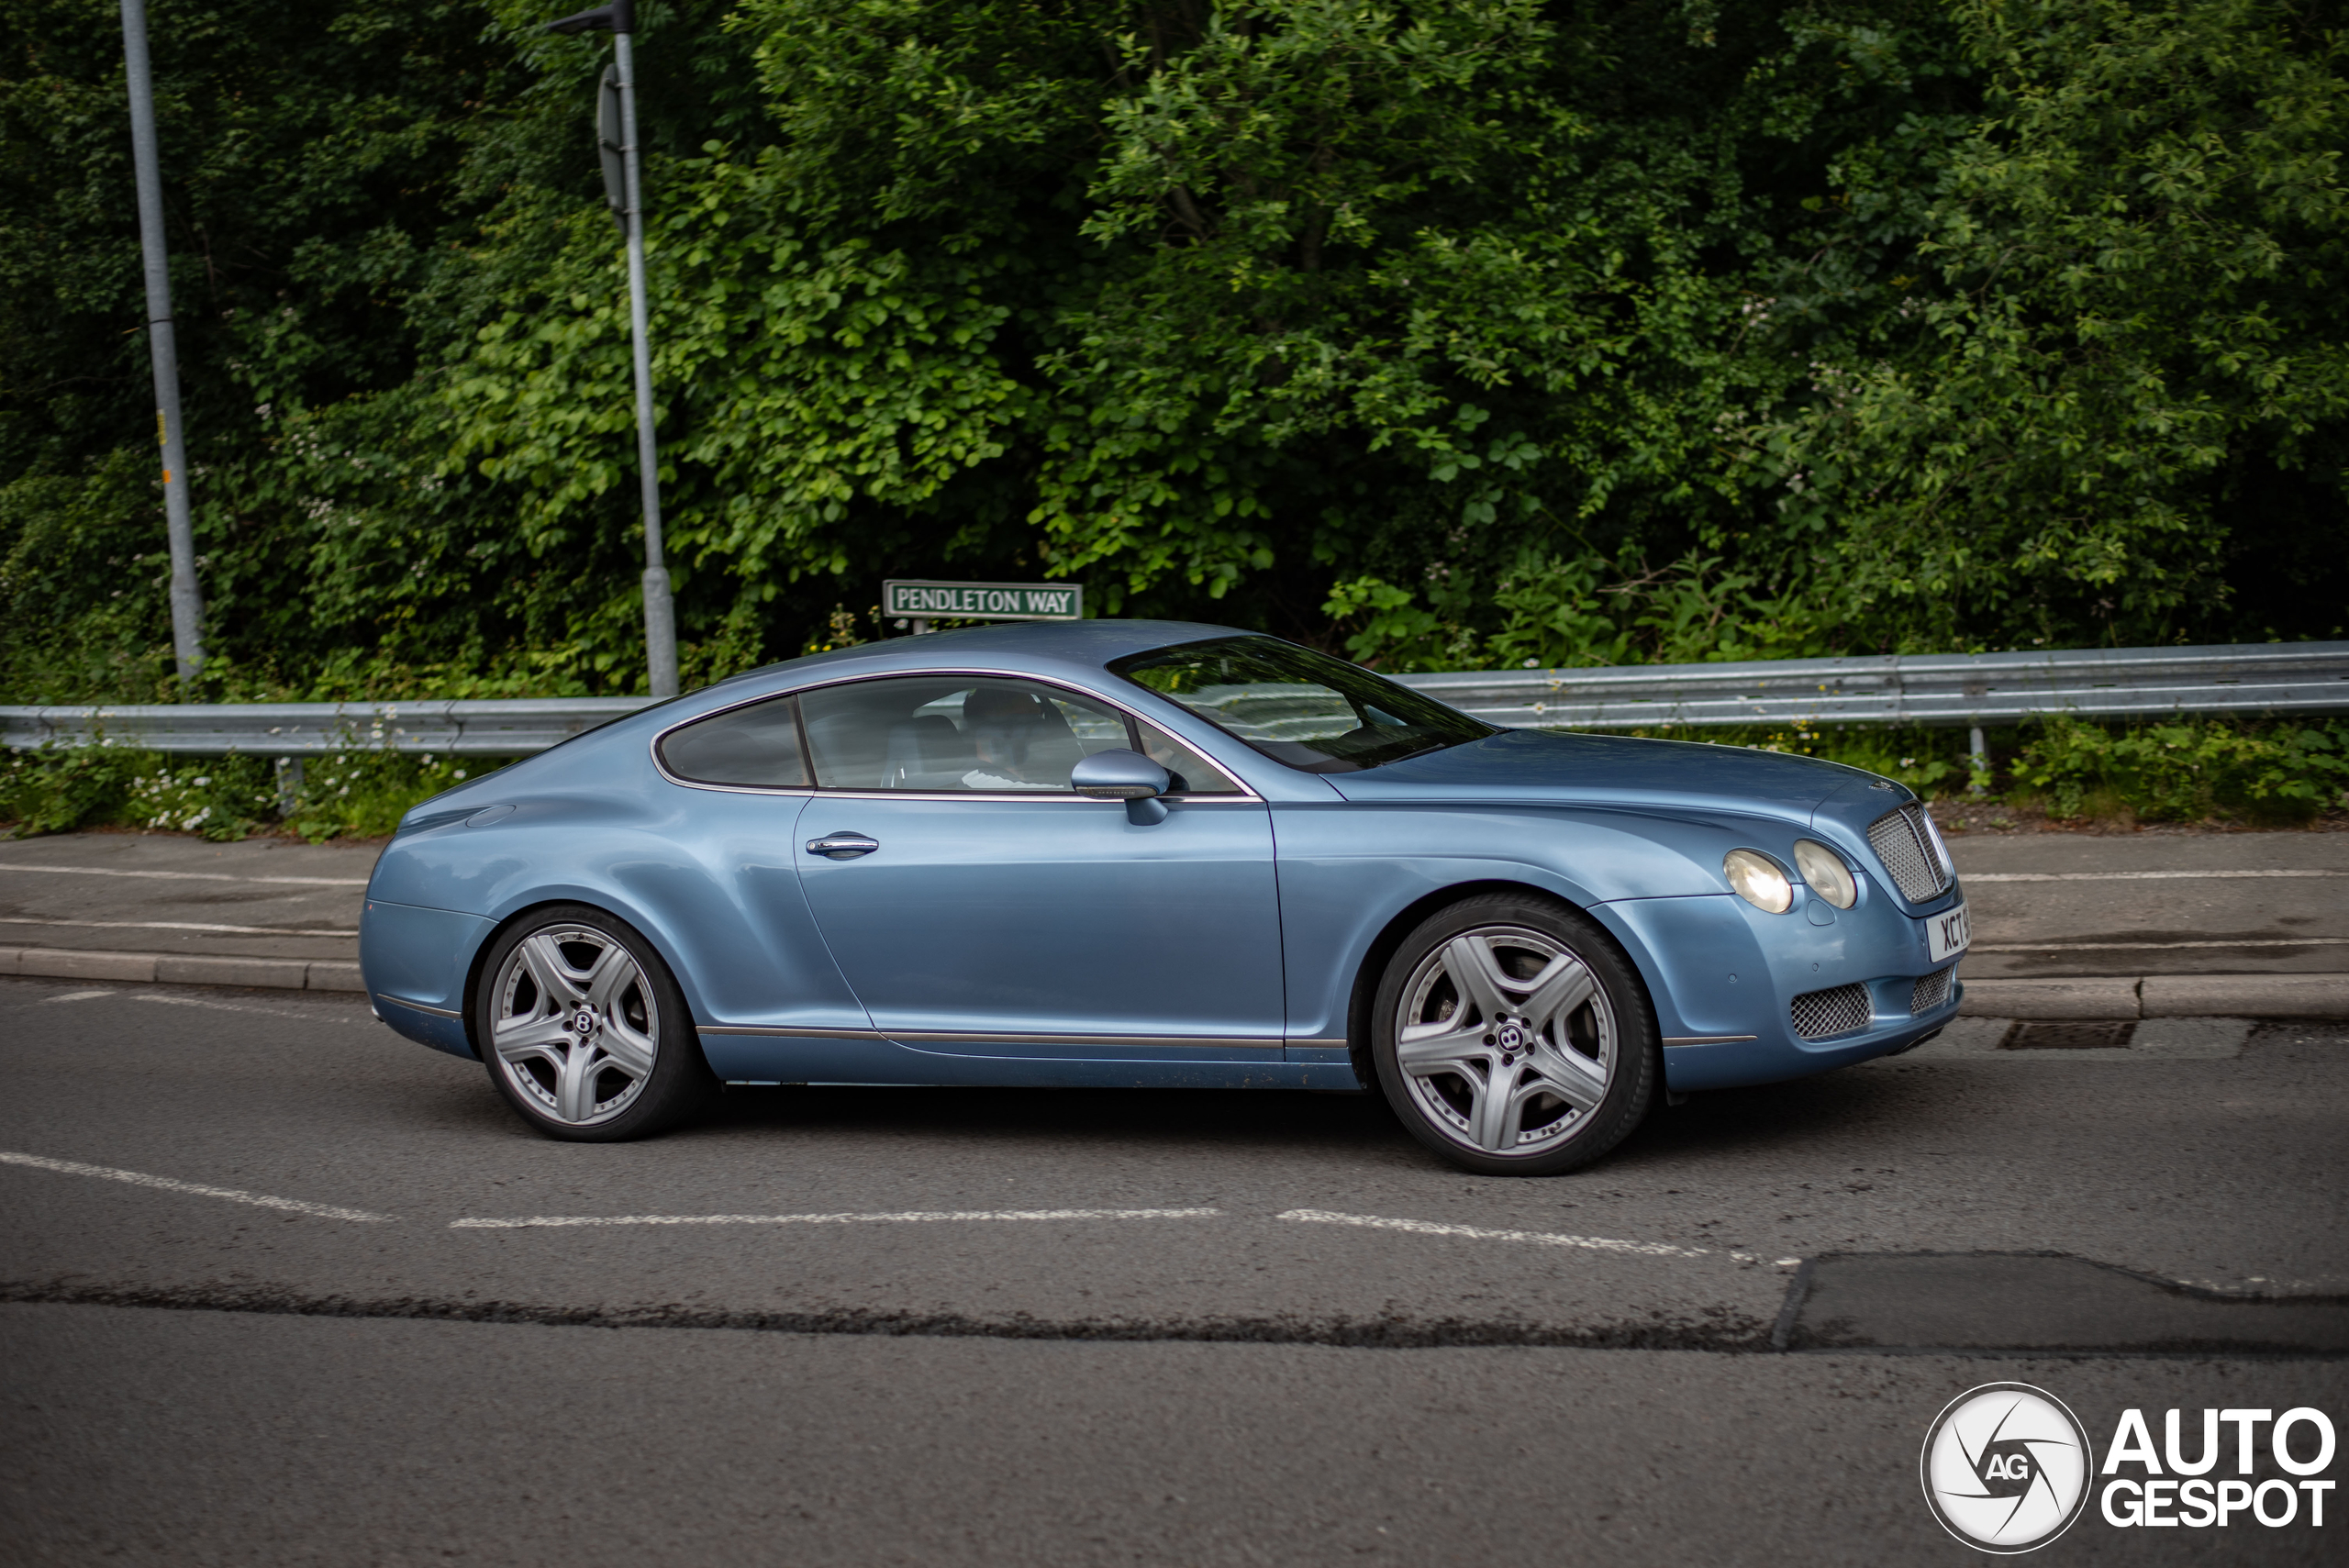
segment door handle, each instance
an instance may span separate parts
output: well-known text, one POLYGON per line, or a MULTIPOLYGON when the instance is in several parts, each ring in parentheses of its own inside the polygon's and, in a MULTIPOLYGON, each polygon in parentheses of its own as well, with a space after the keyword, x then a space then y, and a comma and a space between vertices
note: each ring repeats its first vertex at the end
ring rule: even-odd
POLYGON ((807 853, 840 861, 856 858, 876 851, 880 846, 877 840, 868 836, 854 832, 837 832, 807 841, 806 849, 807 853))

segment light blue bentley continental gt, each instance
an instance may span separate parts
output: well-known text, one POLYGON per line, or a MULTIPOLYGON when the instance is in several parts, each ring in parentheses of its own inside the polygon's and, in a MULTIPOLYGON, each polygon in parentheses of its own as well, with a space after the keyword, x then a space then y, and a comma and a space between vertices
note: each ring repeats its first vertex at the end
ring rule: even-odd
POLYGON ((1965 906, 1947 851, 1921 805, 1895 783, 1826 762, 1726 747, 1496 728, 1354 665, 1274 638, 1191 623, 1103 620, 1008 626, 896 639, 779 663, 639 711, 418 806, 373 871, 361 932, 365 983, 380 1017, 408 1038, 485 1062, 492 1084, 529 1124, 557 1139, 625 1140, 677 1123, 722 1084, 1377 1088, 1430 1151, 1471 1172, 1556 1173, 1597 1160, 1634 1129, 1659 1095, 1782 1080, 1911 1048, 1954 1016, 1965 906))

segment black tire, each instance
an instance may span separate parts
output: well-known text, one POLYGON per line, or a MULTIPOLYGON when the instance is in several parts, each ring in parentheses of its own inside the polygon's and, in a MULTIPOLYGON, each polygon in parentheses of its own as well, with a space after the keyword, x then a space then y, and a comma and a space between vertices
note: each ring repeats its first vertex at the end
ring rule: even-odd
POLYGON ((1412 1135, 1439 1156, 1464 1170, 1492 1175, 1546 1176, 1582 1168, 1608 1153, 1644 1118, 1662 1075, 1657 1027, 1644 987, 1618 945, 1588 917, 1537 895, 1493 894, 1467 897, 1426 919, 1398 947, 1377 986, 1370 1019, 1375 1069, 1389 1105, 1412 1135))
POLYGON ((717 1089, 681 990, 651 945, 628 923, 592 906, 573 904, 546 906, 519 917, 495 939, 481 970, 472 1006, 474 1039, 496 1091, 530 1126, 550 1138, 578 1141, 622 1141, 666 1130, 702 1108, 717 1089))

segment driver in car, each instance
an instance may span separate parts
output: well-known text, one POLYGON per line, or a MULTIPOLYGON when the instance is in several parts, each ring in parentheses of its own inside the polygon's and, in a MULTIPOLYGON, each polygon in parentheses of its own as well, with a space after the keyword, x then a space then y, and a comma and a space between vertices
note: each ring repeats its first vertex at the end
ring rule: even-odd
POLYGON ((1067 788, 1065 767, 1057 779, 1038 776, 1049 769, 1049 756, 1031 759, 1031 752, 1051 750, 1038 745, 1054 727, 1066 734, 1066 721, 1046 708, 1032 693, 980 686, 967 695, 963 706, 965 735, 973 744, 978 765, 963 775, 963 786, 974 791, 1052 790, 1067 788))

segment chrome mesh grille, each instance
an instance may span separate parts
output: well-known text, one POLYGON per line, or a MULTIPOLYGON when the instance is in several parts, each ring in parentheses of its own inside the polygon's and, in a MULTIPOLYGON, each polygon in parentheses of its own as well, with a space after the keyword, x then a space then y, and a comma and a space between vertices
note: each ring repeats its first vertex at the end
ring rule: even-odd
POLYGON ((1954 973, 1954 966, 1919 978, 1912 986, 1911 1015, 1921 1015, 1936 1009, 1944 1004, 1948 997, 1954 973))
POLYGON ((1867 988, 1864 984, 1854 983, 1830 989, 1798 995, 1790 1005, 1791 1022, 1798 1037, 1815 1039, 1860 1030, 1868 1025, 1871 1015, 1867 988))
POLYGON ((1936 896, 1950 886, 1953 874, 1933 843, 1932 832, 1923 821, 1924 808, 1914 801, 1882 816, 1870 825, 1867 834, 1871 844, 1903 897, 1913 904, 1936 896))

